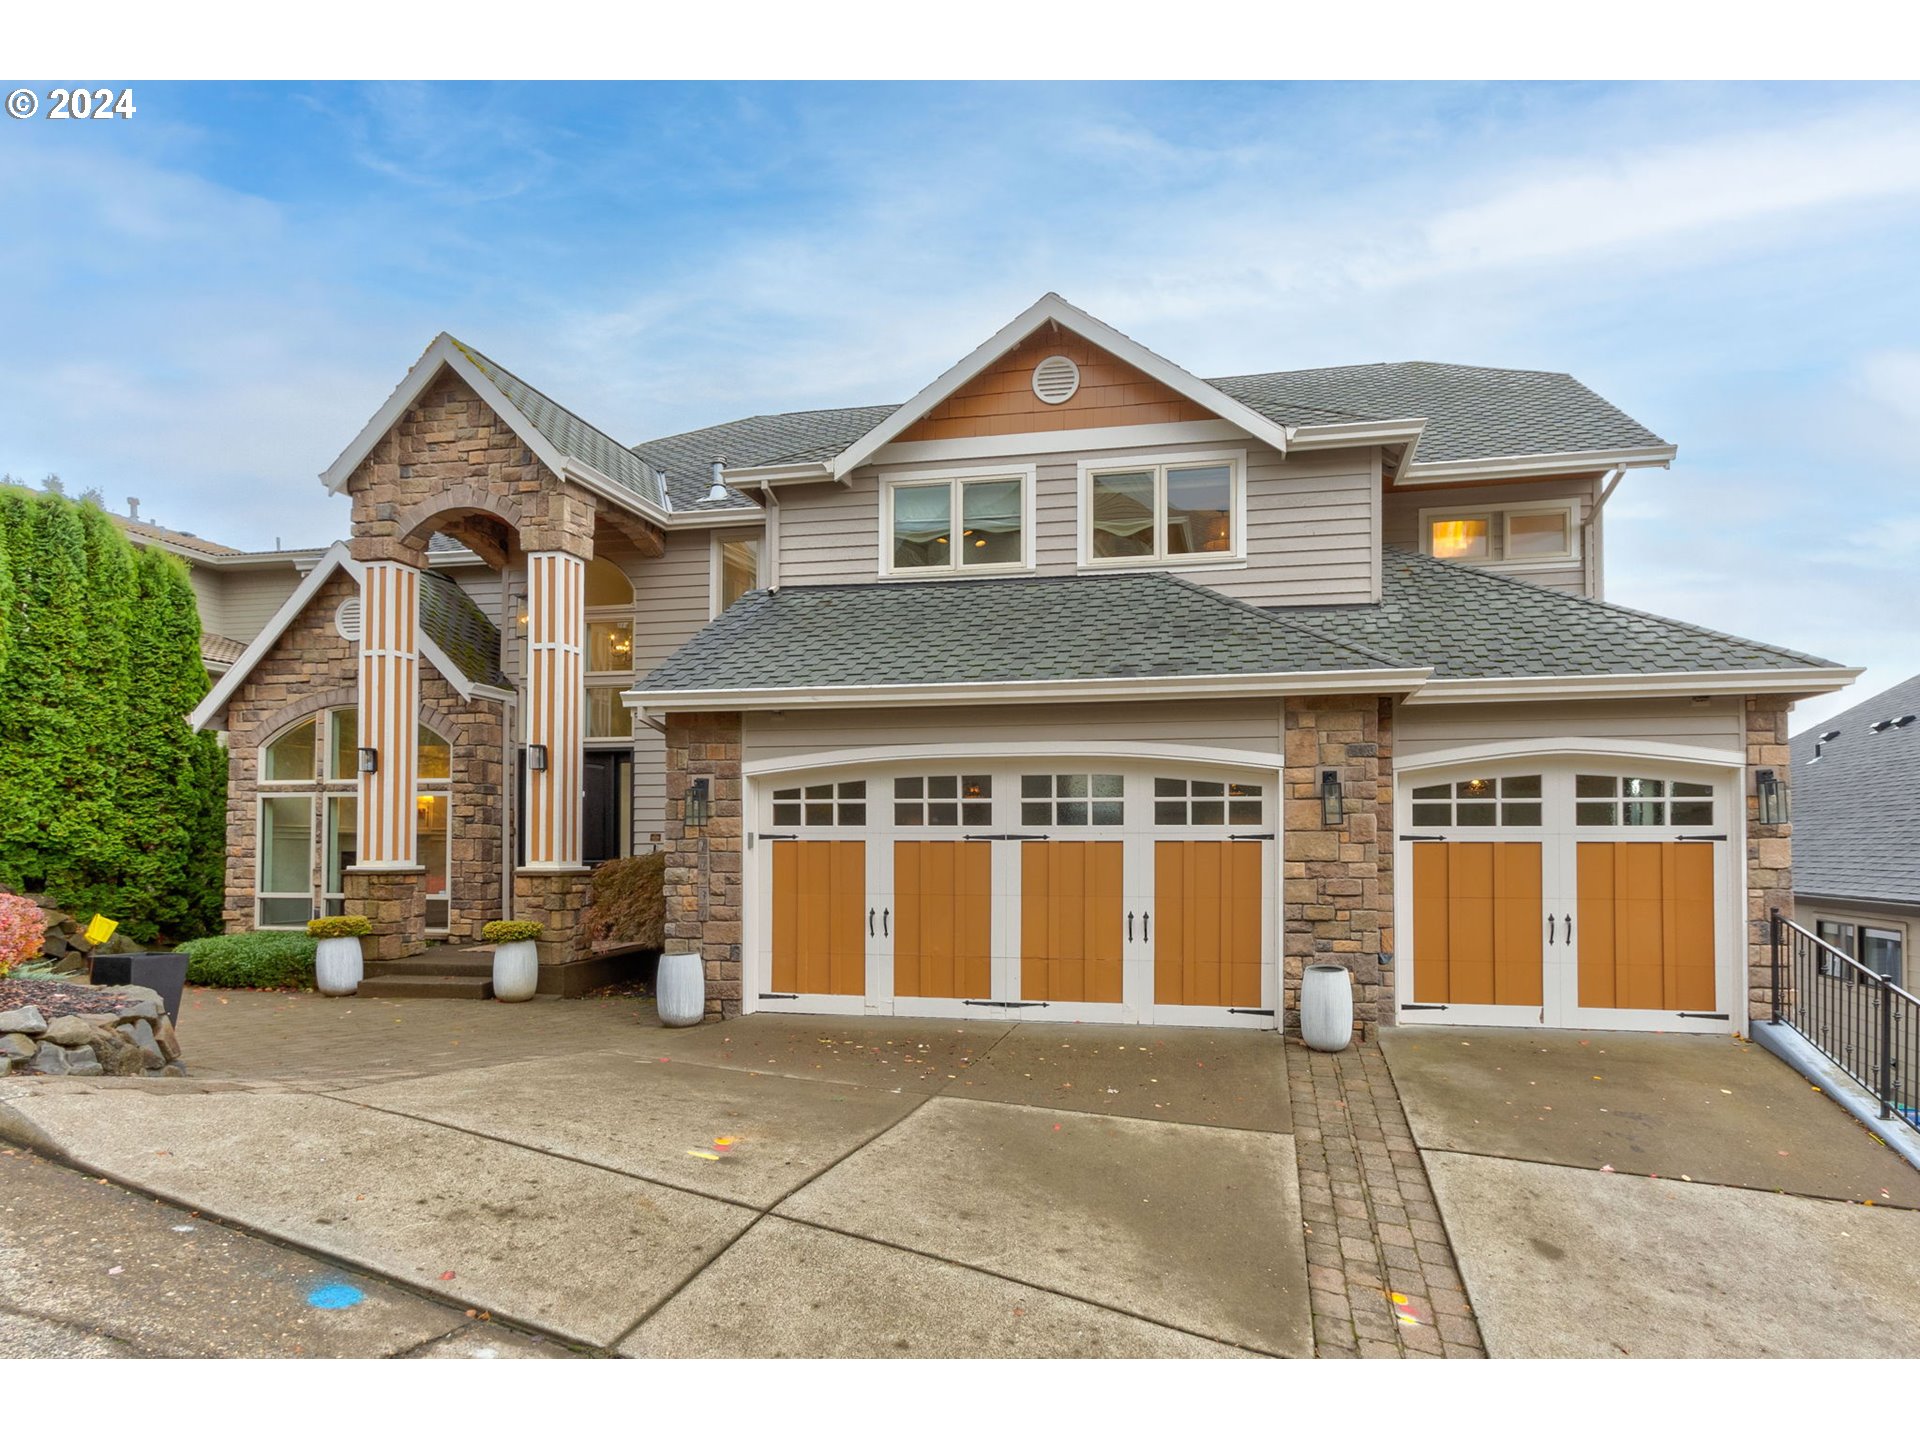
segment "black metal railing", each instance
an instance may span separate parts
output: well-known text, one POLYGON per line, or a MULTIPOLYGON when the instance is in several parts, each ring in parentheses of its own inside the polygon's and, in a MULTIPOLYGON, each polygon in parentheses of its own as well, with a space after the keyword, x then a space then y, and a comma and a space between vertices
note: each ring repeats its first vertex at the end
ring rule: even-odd
POLYGON ((1882 1118, 1898 1118, 1920 1131, 1920 999, 1775 911, 1771 913, 1772 1023, 1789 1025, 1879 1100, 1882 1118))

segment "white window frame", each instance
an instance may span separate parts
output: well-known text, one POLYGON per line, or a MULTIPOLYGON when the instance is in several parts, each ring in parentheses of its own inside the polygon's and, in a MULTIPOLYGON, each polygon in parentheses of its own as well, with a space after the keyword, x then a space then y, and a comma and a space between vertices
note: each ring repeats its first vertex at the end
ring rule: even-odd
MULTIPOLYGON (((1035 538, 1037 467, 1030 464, 990 466, 962 469, 917 470, 884 475, 880 482, 879 574, 884 578, 917 579, 996 575, 1027 572, 1035 569, 1035 538), (963 519, 959 488, 961 483, 1016 481, 1021 485, 1021 558, 1016 562, 964 565, 957 558, 944 566, 895 566, 894 561, 894 494, 898 489, 927 487, 943 483, 950 485, 950 524, 958 527, 963 519)), ((957 556, 959 546, 950 544, 957 556)))
POLYGON ((1582 558, 1578 500, 1571 498, 1490 505, 1422 508, 1419 512, 1420 549, 1423 554, 1432 555, 1432 527, 1437 522, 1461 520, 1482 520, 1487 523, 1490 546, 1497 536, 1500 554, 1482 559, 1463 558, 1455 562, 1502 570, 1522 570, 1565 567, 1579 563, 1582 558), (1549 556, 1533 556, 1518 560, 1507 558, 1511 551, 1511 517, 1517 515, 1562 512, 1566 517, 1568 544, 1565 552, 1549 556))
POLYGON ((724 543, 752 540, 758 544, 758 550, 754 589, 764 588, 766 583, 769 544, 766 532, 745 527, 736 527, 729 529, 716 528, 711 534, 710 549, 709 619, 717 618, 724 612, 722 605, 724 569, 723 548, 724 543))
POLYGON ((319 913, 315 908, 313 868, 316 840, 313 820, 316 797, 326 792, 320 782, 308 782, 304 788, 292 788, 294 782, 277 782, 286 788, 257 792, 254 838, 255 860, 254 888, 254 929, 304 933, 307 921, 290 924, 268 924, 264 922, 264 901, 303 899, 308 907, 309 919, 319 913), (309 830, 306 850, 307 862, 307 885, 302 892, 267 892, 262 887, 267 851, 264 841, 264 816, 270 802, 298 799, 306 803, 309 815, 309 830))
POLYGON ((1143 569, 1172 570, 1246 563, 1247 548, 1246 450, 1082 458, 1077 466, 1078 562, 1085 569, 1143 569), (1170 469, 1203 468, 1225 464, 1230 470, 1232 545, 1229 551, 1176 555, 1165 552, 1168 475, 1170 469), (1154 471, 1155 499, 1154 535, 1155 553, 1149 556, 1096 557, 1093 552, 1092 484, 1096 475, 1154 471))

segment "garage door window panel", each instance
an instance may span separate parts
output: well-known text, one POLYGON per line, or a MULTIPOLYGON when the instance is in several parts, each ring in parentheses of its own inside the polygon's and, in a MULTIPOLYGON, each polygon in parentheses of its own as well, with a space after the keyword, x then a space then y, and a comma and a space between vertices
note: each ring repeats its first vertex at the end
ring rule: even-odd
POLYGON ((1125 824, 1124 776, 1112 773, 1026 774, 1021 777, 1021 825, 1040 828, 1103 826, 1119 826, 1125 824))

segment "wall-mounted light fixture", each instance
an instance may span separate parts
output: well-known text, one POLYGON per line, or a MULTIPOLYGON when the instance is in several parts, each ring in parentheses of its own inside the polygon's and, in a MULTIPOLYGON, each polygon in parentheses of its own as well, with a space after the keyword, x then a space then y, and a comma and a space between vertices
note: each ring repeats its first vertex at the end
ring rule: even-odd
POLYGON ((365 774, 372 774, 377 772, 378 766, 378 753, 376 748, 370 747, 359 747, 357 753, 357 767, 359 772, 365 774))
POLYGON ((515 622, 517 626, 524 628, 529 623, 529 610, 528 599, 525 594, 515 592, 510 595, 510 601, 516 618, 515 622))
POLYGON ((1755 791, 1757 799, 1758 823, 1770 825, 1780 825, 1788 822, 1789 804, 1786 788, 1775 769, 1763 768, 1755 771, 1755 791))
POLYGON ((548 769, 548 747, 543 744, 530 744, 527 748, 527 763, 529 771, 544 772, 548 769))
POLYGON ((705 778, 697 778, 690 783, 685 801, 685 824, 688 829, 702 828, 707 824, 710 814, 710 781, 705 778))
POLYGON ((1323 823, 1328 827, 1337 827, 1344 822, 1344 800, 1338 770, 1326 769, 1321 772, 1320 793, 1323 810, 1323 823))

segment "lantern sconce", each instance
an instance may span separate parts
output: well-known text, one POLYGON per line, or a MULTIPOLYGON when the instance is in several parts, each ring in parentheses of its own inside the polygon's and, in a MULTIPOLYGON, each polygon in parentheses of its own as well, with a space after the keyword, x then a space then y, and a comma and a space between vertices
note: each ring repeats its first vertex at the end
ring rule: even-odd
POLYGON ((378 766, 378 753, 376 748, 370 747, 359 747, 357 753, 357 767, 360 774, 373 774, 377 772, 378 766))
POLYGON ((1775 769, 1764 768, 1756 771, 1755 784, 1758 823, 1769 825, 1780 825, 1788 822, 1789 806, 1786 788, 1775 769))
POLYGON ((1321 772, 1320 794, 1323 810, 1323 822, 1328 828, 1341 826, 1344 821, 1344 798, 1337 769, 1326 769, 1321 772))
POLYGON ((708 778, 697 778, 690 783, 685 803, 685 823, 688 829, 701 829, 707 824, 710 814, 710 788, 708 778))
POLYGON ((529 771, 544 772, 548 769, 548 747, 543 744, 530 744, 527 748, 528 764, 529 771))

